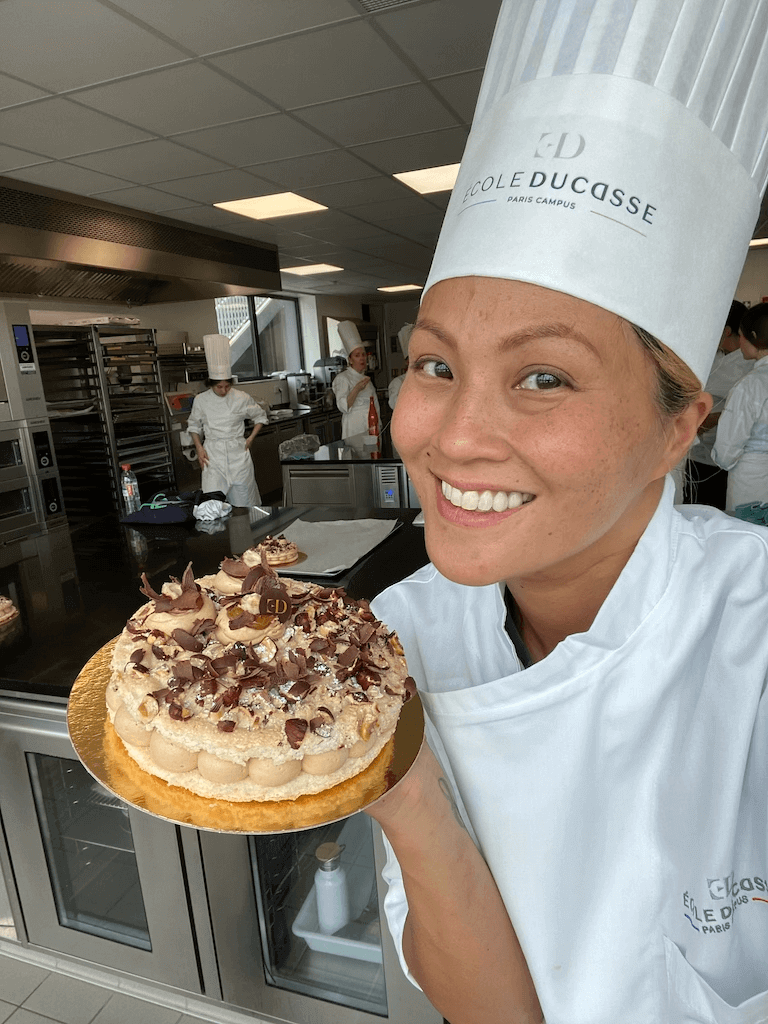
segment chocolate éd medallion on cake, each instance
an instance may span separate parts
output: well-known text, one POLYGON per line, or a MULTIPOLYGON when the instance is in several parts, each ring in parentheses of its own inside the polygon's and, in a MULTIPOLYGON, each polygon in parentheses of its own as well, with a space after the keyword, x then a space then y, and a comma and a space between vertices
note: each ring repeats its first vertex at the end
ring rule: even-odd
POLYGON ((225 559, 218 573, 195 580, 190 564, 180 581, 171 580, 156 594, 144 576, 141 590, 150 600, 128 621, 114 649, 106 695, 109 718, 131 758, 143 770, 199 795, 234 801, 293 800, 302 795, 320 793, 366 770, 393 735, 402 705, 416 691, 396 636, 374 617, 366 601, 354 601, 341 589, 278 577, 263 554, 259 565, 249 566, 241 559, 225 559))

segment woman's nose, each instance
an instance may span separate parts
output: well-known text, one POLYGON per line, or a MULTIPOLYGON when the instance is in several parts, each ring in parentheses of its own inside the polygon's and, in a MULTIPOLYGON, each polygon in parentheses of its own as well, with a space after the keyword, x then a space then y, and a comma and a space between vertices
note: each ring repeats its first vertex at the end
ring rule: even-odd
POLYGON ((493 394, 489 386, 479 383, 458 389, 455 400, 447 410, 433 440, 443 454, 454 459, 484 459, 501 460, 509 457, 509 413, 493 394))

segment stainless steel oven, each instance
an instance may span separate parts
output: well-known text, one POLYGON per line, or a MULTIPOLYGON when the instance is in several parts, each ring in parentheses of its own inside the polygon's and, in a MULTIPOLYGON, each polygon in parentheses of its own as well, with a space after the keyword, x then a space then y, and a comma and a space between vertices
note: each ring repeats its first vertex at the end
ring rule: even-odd
POLYGON ((25 535, 39 525, 39 508, 37 503, 34 485, 30 477, 25 457, 26 453, 21 430, 17 424, 9 424, 0 427, 0 542, 5 542, 25 535))
POLYGON ((37 529, 44 530, 53 529, 66 522, 57 468, 47 418, 27 421, 9 421, 0 425, 0 541, 5 542, 23 536, 37 529))
POLYGON ((24 473, 15 478, 6 480, 0 486, 0 544, 25 536, 39 527, 38 514, 32 483, 24 473))

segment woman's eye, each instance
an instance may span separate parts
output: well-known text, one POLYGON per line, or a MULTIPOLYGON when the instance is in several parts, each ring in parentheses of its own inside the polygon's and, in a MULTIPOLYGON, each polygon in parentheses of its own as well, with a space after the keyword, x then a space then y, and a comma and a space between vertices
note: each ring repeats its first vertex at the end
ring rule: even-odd
POLYGON ((565 381, 554 373, 549 371, 534 371, 526 376, 517 387, 528 390, 552 390, 563 386, 565 381))
POLYGON ((421 360, 417 364, 417 369, 428 375, 442 379, 452 379, 452 374, 448 365, 443 360, 426 358, 421 360))

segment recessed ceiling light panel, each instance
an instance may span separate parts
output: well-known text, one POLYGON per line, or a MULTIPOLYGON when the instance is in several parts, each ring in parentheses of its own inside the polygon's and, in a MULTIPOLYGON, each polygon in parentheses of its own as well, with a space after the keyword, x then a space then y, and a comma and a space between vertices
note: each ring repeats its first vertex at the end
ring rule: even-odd
POLYGON ((396 173, 392 176, 399 180, 418 193, 423 194, 452 190, 455 184, 460 165, 459 163, 411 171, 396 173))
POLYGON ((291 192, 286 192, 212 204, 218 208, 223 209, 251 219, 262 220, 325 210, 329 208, 291 192))
POLYGON ((416 1, 414 0, 359 0, 360 5, 367 13, 376 13, 381 11, 404 6, 416 1))
POLYGON ((341 271, 345 268, 332 265, 324 264, 306 264, 289 267, 281 268, 281 273, 299 276, 309 276, 341 271))
POLYGON ((424 286, 416 284, 403 284, 405 285, 379 287, 377 290, 381 292, 390 293, 417 290, 421 290, 424 286))

